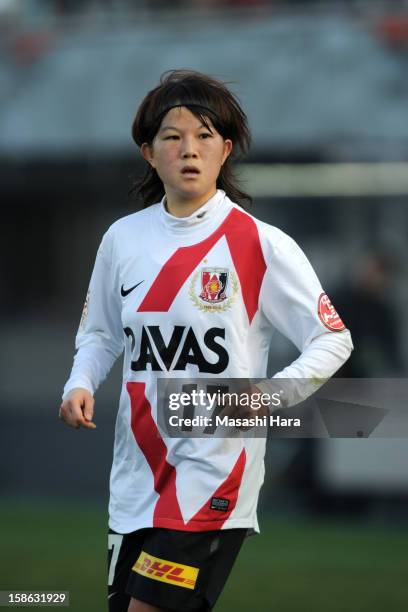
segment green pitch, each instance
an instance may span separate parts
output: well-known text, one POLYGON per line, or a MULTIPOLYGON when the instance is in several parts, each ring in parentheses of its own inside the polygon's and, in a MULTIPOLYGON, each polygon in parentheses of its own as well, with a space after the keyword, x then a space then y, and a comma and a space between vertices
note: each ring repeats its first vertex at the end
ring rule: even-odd
MULTIPOLYGON (((301 520, 291 522, 260 516, 262 534, 248 539, 222 596, 216 608, 216 612, 295 612, 312 610, 316 612, 348 612, 354 610, 361 612, 406 611, 408 599, 408 529, 363 527, 301 520)), ((28 502, 24 504, 12 504, 3 500, 0 506, 1 534, 0 559, 0 590, 70 590, 70 611, 75 612, 104 612, 106 608, 105 588, 106 528, 106 516, 102 510, 70 504, 60 505, 28 502)))

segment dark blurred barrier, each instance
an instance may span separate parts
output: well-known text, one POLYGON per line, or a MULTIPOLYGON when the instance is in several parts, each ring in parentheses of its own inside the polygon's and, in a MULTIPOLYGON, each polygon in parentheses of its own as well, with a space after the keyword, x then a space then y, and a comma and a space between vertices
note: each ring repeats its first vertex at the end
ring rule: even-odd
POLYGON ((66 427, 57 417, 58 397, 55 406, 50 406, 47 413, 43 406, 32 402, 29 412, 15 410, 1 415, 0 420, 1 439, 0 452, 0 477, 2 496, 14 499, 62 500, 76 499, 84 503, 104 500, 106 508, 109 488, 109 474, 112 458, 115 415, 113 411, 109 414, 103 401, 97 403, 97 415, 95 419, 99 427, 94 431, 76 430, 66 427))

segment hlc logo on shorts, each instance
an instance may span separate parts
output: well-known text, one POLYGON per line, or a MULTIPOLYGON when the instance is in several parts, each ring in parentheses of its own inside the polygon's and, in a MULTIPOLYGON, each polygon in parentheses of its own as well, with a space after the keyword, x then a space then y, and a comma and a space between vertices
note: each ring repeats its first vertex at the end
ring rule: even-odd
POLYGON ((142 551, 140 555, 132 569, 134 571, 142 576, 170 584, 190 589, 194 589, 199 571, 199 568, 194 567, 172 562, 167 560, 161 559, 142 551))

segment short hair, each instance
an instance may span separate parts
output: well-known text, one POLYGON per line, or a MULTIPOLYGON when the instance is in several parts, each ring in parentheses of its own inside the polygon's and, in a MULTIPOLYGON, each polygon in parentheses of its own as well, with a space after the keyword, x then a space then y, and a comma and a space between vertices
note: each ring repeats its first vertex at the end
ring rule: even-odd
MULTIPOLYGON (((223 165, 217 180, 217 188, 223 189, 231 200, 242 206, 252 201, 251 197, 239 188, 237 179, 233 174, 231 166, 233 162, 249 151, 251 136, 246 115, 242 109, 237 97, 228 89, 225 83, 197 71, 180 69, 167 71, 162 75, 158 86, 148 92, 141 104, 132 125, 132 136, 138 147, 145 143, 152 144, 164 117, 170 109, 179 106, 185 107, 207 126, 209 118, 219 134, 225 139, 230 139, 233 144, 232 152, 223 165)), ((164 186, 155 169, 149 164, 144 175, 136 180, 129 193, 141 198, 145 207, 161 200, 164 195, 164 186)))

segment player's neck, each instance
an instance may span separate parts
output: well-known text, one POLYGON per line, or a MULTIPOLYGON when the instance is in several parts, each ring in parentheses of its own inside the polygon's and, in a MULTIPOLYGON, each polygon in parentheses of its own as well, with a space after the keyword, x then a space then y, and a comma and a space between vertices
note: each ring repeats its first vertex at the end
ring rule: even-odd
POLYGON ((192 215, 215 195, 216 189, 213 192, 197 198, 182 199, 166 194, 166 196, 164 204, 167 212, 175 217, 179 218, 188 217, 192 215))

